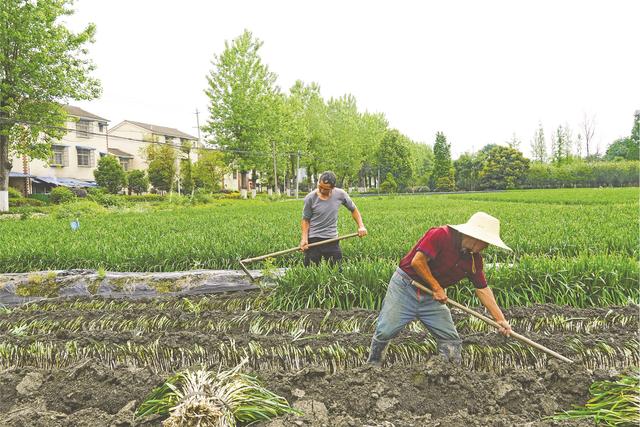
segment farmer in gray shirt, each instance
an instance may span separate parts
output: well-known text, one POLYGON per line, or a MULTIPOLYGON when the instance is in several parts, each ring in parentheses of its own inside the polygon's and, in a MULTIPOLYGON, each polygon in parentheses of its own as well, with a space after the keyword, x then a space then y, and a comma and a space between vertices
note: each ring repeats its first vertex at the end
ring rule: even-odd
POLYGON ((311 263, 319 263, 323 258, 332 263, 338 262, 343 258, 338 241, 314 247, 308 248, 308 244, 338 237, 337 226, 339 206, 343 205, 352 212, 352 216, 358 227, 358 235, 363 238, 367 233, 358 209, 345 191, 339 188, 335 188, 337 178, 333 172, 327 171, 320 176, 317 189, 306 196, 304 200, 303 216, 301 224, 302 234, 300 245, 300 249, 305 252, 304 266, 308 266, 311 263))

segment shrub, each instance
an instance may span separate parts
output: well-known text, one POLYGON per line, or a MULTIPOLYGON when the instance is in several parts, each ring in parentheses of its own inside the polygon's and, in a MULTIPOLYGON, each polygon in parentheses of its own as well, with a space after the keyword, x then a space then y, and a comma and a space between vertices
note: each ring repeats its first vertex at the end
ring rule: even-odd
POLYGON ((213 193, 208 196, 212 199, 240 199, 240 192, 230 191, 227 190, 226 192, 213 193))
POLYGON ((397 190, 398 186, 392 174, 388 172, 385 180, 380 186, 380 188, 381 192, 386 193, 395 193, 397 190))
POLYGON ((132 195, 127 197, 126 200, 130 202, 161 202, 166 200, 166 196, 161 195, 157 194, 145 194, 141 195, 132 195))
POLYGON ((120 206, 124 204, 124 201, 119 198, 118 196, 106 193, 103 189, 92 189, 89 193, 88 199, 100 205, 105 207, 120 206))
POLYGON ((29 199, 33 199, 41 201, 46 204, 50 203, 50 195, 48 194, 32 194, 28 196, 29 199))
POLYGON ((443 176, 443 177, 438 178, 435 184, 435 191, 440 192, 448 192, 455 191, 455 184, 451 177, 447 176, 443 176))
POLYGON ((22 198, 18 199, 12 199, 10 203, 12 207, 17 207, 30 206, 37 207, 44 206, 45 202, 42 201, 37 199, 27 198, 22 198))
POLYGON ((147 191, 149 186, 149 180, 144 170, 133 170, 127 173, 128 188, 130 193, 135 193, 139 195, 147 191))
POLYGON ((53 213, 54 217, 60 219, 72 219, 87 216, 92 216, 102 214, 106 212, 105 208, 93 201, 87 200, 79 201, 62 205, 56 208, 53 213))
POLYGON ((13 187, 9 186, 8 189, 8 197, 11 199, 18 199, 23 197, 21 192, 17 189, 13 187))
POLYGON ((94 172, 97 184, 102 188, 103 188, 110 193, 116 194, 122 190, 122 188, 126 186, 126 174, 122 166, 117 158, 111 155, 108 155, 101 158, 98 163, 98 166, 94 172))
POLYGON ((72 201, 76 198, 74 194, 69 188, 61 186, 53 188, 50 194, 50 199, 52 203, 56 204, 67 203, 72 201))
POLYGON ((211 202, 212 198, 210 192, 203 188, 198 188, 200 189, 195 190, 191 198, 191 203, 194 204, 205 204, 211 202))
POLYGON ((87 197, 88 193, 86 189, 84 188, 71 188, 72 192, 74 193, 76 197, 81 198, 83 198, 87 197))

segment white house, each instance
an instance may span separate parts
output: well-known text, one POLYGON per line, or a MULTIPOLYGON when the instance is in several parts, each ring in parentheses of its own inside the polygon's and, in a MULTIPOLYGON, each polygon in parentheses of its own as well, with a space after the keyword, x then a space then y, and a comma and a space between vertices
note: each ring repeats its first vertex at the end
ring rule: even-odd
MULTIPOLYGON (((129 120, 125 120, 109 130, 109 139, 108 152, 118 157, 125 170, 146 170, 148 166, 143 152, 149 143, 156 143, 171 144, 179 148, 185 142, 190 142, 192 149, 189 155, 194 164, 197 160, 197 149, 201 147, 197 137, 187 134, 177 129, 129 120)), ((238 190, 238 173, 225 175, 222 184, 224 189, 238 190)), ((176 168, 179 170, 179 163, 176 168)))
POLYGON ((93 172, 96 168, 99 157, 107 154, 107 132, 108 120, 77 107, 67 105, 63 106, 71 118, 64 124, 68 131, 61 139, 52 144, 52 157, 46 161, 31 159, 25 156, 19 158, 15 156, 12 160, 13 166, 10 172, 9 184, 26 194, 37 193, 48 193, 54 186, 81 187, 91 187, 96 185, 93 172))

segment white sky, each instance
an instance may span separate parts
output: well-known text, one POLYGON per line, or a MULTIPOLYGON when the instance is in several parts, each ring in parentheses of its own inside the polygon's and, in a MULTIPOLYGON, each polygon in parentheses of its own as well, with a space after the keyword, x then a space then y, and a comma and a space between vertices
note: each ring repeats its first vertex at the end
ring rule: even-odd
POLYGON ((103 83, 103 95, 99 100, 73 103, 110 120, 112 126, 125 119, 172 127, 197 136, 195 109, 201 110, 200 123, 204 125, 207 115, 206 78, 214 55, 223 52, 225 39, 231 41, 247 29, 264 42, 260 57, 278 77, 278 85, 286 92, 297 79, 319 83, 324 99, 350 93, 356 97, 360 111, 383 112, 391 125, 414 140, 433 144, 437 130, 444 132, 452 146, 454 158, 464 151, 477 150, 489 143, 503 143, 515 135, 523 141, 521 148, 528 155, 530 141, 541 120, 548 142, 557 125, 569 125, 576 136, 585 113, 596 118, 595 141, 602 153, 611 141, 630 134, 634 111, 640 108, 640 0, 432 1, 310 1, 84 0, 78 0, 68 24, 76 30, 90 21, 97 25, 96 43, 90 46, 90 54, 98 68, 95 74, 103 83))

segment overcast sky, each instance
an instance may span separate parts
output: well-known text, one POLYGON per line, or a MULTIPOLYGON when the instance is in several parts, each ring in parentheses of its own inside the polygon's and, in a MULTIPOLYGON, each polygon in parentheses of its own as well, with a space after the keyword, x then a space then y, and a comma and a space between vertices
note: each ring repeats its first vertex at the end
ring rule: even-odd
POLYGON ((433 144, 437 131, 443 131, 452 145, 453 158, 466 151, 477 150, 489 143, 503 143, 516 134, 526 155, 539 121, 543 124, 548 144, 552 132, 560 125, 571 127, 576 136, 585 114, 596 117, 595 141, 602 152, 611 141, 630 134, 634 111, 640 109, 640 1, 564 1, 399 1, 314 1, 78 0, 75 4, 76 14, 67 19, 70 27, 76 30, 90 21, 97 25, 96 43, 90 46, 90 54, 98 68, 94 74, 102 81, 103 95, 99 100, 73 103, 110 120, 111 127, 125 119, 177 128, 197 136, 195 110, 199 109, 201 126, 207 118, 206 76, 211 69, 214 55, 223 52, 225 39, 231 41, 247 29, 265 43, 259 54, 270 69, 278 75, 278 85, 286 92, 296 80, 319 83, 324 99, 350 93, 356 97, 360 111, 383 112, 391 125, 415 141, 433 144))

